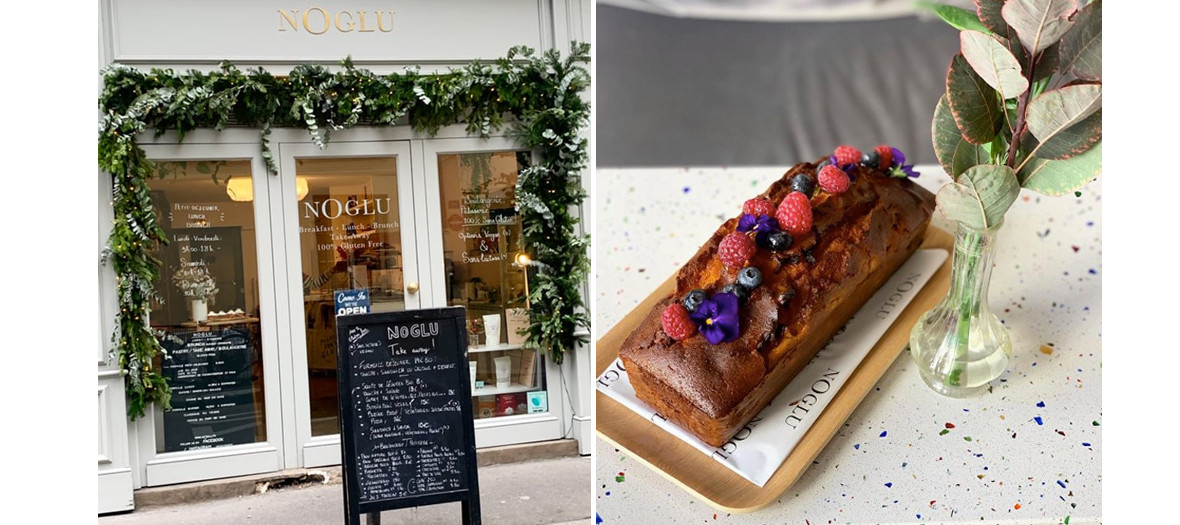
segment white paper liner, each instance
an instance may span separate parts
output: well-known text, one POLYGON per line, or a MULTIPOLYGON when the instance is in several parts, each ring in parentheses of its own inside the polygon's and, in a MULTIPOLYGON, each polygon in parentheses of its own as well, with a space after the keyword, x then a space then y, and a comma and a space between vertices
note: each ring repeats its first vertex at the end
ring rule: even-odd
POLYGON ((675 424, 667 421, 650 407, 638 399, 626 375, 621 360, 617 359, 598 379, 596 385, 598 389, 646 419, 759 486, 763 486, 783 462, 858 365, 948 256, 946 250, 936 249, 917 250, 782 391, 778 396, 727 443, 720 448, 709 446, 675 424))

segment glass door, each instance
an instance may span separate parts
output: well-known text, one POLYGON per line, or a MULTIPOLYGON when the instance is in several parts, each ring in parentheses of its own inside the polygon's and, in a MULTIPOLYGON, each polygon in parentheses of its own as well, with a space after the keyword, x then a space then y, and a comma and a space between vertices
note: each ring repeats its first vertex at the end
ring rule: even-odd
POLYGON ((532 154, 504 138, 457 138, 420 141, 423 161, 425 223, 429 233, 431 294, 435 305, 466 306, 469 323, 469 363, 474 380, 472 401, 478 447, 557 439, 565 435, 563 400, 559 367, 552 365, 541 352, 523 348, 524 337, 517 332, 527 325, 529 278, 535 276, 535 267, 520 242, 522 223, 516 211, 516 183, 522 171, 532 163, 532 154))
POLYGON ((273 471, 283 465, 275 294, 269 270, 272 266, 269 180, 255 145, 146 145, 143 150, 155 161, 159 177, 148 180, 158 220, 171 242, 155 251, 161 265, 148 323, 162 333, 165 352, 155 364, 170 381, 172 410, 164 412, 157 406, 136 424, 144 485, 152 486, 273 471))
POLYGON ((283 143, 279 147, 286 259, 288 306, 290 313, 289 343, 295 401, 292 408, 294 461, 289 461, 289 467, 309 467, 340 463, 335 316, 342 292, 368 304, 370 312, 387 312, 424 307, 421 297, 429 291, 420 290, 409 141, 374 141, 370 142, 335 142, 324 151, 309 143, 283 143))

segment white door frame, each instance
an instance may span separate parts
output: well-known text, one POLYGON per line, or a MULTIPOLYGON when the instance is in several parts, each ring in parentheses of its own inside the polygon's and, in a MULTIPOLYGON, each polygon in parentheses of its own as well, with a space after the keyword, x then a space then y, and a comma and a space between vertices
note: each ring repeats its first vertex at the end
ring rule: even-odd
MULTIPOLYGON (((163 415, 157 404, 135 423, 143 485, 155 486, 222 477, 237 476, 279 470, 283 464, 282 438, 283 434, 280 407, 284 405, 281 397, 278 340, 281 311, 276 307, 273 280, 263 278, 261 270, 258 285, 263 366, 265 396, 267 441, 258 443, 179 452, 156 453, 156 421, 163 415)), ((270 180, 257 144, 143 144, 143 148, 149 158, 158 161, 215 161, 250 160, 254 194, 255 241, 259 269, 273 267, 271 232, 273 228, 270 201, 270 180)))
MULTIPOLYGON (((279 143, 276 156, 279 160, 282 217, 281 234, 284 238, 285 265, 280 261, 275 265, 276 278, 286 283, 280 302, 287 310, 287 324, 281 335, 283 347, 290 349, 289 358, 283 361, 283 375, 293 387, 293 403, 286 405, 284 415, 286 435, 285 446, 287 453, 286 468, 311 467, 340 463, 340 441, 339 434, 312 437, 307 356, 303 307, 301 255, 299 233, 299 211, 296 196, 296 161, 301 158, 348 158, 396 156, 403 271, 403 287, 418 281, 422 250, 417 250, 413 171, 409 140, 397 140, 333 143, 323 150, 309 142, 279 143)), ((420 298, 426 295, 424 286, 417 294, 403 288, 406 309, 423 308, 420 298)))
MULTIPOLYGON (((430 259, 422 271, 424 278, 428 273, 436 306, 446 306, 446 279, 443 249, 443 223, 437 155, 443 154, 472 153, 485 153, 499 151, 528 151, 516 141, 505 137, 464 137, 460 138, 439 138, 426 141, 416 141, 421 149, 422 165, 425 169, 420 171, 421 182, 425 190, 421 194, 424 206, 430 259)), ((540 356, 544 365, 549 412, 475 419, 476 448, 559 439, 567 434, 566 402, 559 378, 562 371, 541 352, 540 356)), ((532 162, 539 162, 539 156, 533 151, 532 162)))

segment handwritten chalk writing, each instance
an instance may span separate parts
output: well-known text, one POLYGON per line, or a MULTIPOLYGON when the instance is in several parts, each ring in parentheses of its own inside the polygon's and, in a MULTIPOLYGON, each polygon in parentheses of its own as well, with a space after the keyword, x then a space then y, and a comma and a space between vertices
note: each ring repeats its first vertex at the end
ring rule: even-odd
POLYGON ((347 337, 346 382, 341 384, 347 391, 342 393, 353 409, 345 424, 352 429, 348 434, 354 452, 355 472, 359 479, 355 487, 361 504, 465 489, 467 485, 468 448, 463 442, 464 423, 471 424, 464 416, 464 403, 471 404, 456 387, 461 360, 467 359, 458 349, 458 330, 444 330, 447 326, 431 319, 351 327, 347 337))
POLYGON ((404 325, 387 327, 387 335, 390 340, 412 337, 418 337, 435 336, 439 334, 439 326, 437 322, 429 323, 415 323, 408 326, 404 325))
POLYGON ((362 327, 355 327, 350 330, 349 339, 349 343, 355 343, 361 338, 368 334, 370 331, 369 329, 362 327))

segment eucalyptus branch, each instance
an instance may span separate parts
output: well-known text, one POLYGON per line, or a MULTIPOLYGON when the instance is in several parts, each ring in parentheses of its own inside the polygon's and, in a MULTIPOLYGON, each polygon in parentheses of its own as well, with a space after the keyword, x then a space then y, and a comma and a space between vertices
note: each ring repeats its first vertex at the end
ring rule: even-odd
POLYGON ((147 129, 176 130, 179 142, 193 128, 221 129, 230 122, 260 129, 259 147, 269 172, 278 173, 268 141, 271 127, 305 128, 320 147, 327 147, 331 130, 361 125, 397 125, 404 116, 414 130, 432 135, 445 125, 466 122, 468 131, 485 137, 505 124, 503 114, 515 115, 510 132, 527 149, 539 152, 541 162, 518 181, 517 195, 522 227, 521 243, 538 266, 553 270, 539 273, 532 289, 527 346, 545 351, 559 364, 565 351, 586 339, 573 334, 590 323, 580 289, 589 271, 588 236, 578 232, 576 210, 585 197, 579 178, 588 161, 587 143, 579 136, 588 122, 590 105, 577 93, 585 93, 591 81, 583 65, 588 59, 588 44, 574 43, 565 60, 553 49, 537 57, 529 47, 514 47, 493 66, 475 62, 464 69, 438 75, 420 75, 415 68, 384 76, 353 67, 350 59, 343 60, 344 69, 334 74, 321 65, 297 65, 287 77, 276 77, 259 68, 244 73, 228 63, 209 73, 153 69, 149 74, 121 64, 104 68, 98 155, 100 168, 112 175, 112 204, 115 220, 101 259, 115 267, 119 308, 111 353, 124 371, 129 417, 141 417, 152 402, 167 410, 170 394, 167 380, 151 364, 164 353, 159 332, 146 324, 160 263, 152 252, 169 239, 157 222, 148 183, 155 169, 136 139, 147 129))
MULTIPOLYGON (((1017 122, 1011 138, 1006 165, 1012 167, 1016 159, 1020 141, 1020 138, 1024 131, 1025 121, 1028 102, 1032 95, 1032 87, 1030 83, 1029 89, 1020 96, 1017 108, 1017 122)), ((1035 67, 1038 57, 1030 52, 1030 56, 1028 72, 1026 78, 1031 79, 1035 77, 1035 67)))

